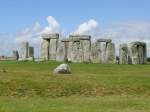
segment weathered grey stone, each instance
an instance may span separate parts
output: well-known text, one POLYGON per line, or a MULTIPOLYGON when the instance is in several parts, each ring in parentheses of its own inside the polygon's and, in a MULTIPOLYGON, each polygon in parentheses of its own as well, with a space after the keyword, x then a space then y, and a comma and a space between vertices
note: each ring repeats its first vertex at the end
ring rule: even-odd
POLYGON ((128 64, 128 48, 127 44, 121 44, 119 50, 119 63, 122 64, 128 64))
POLYGON ((20 59, 19 58, 19 54, 17 50, 13 50, 13 58, 16 60, 20 59))
POLYGON ((100 46, 97 45, 99 45, 98 42, 95 42, 91 44, 91 62, 94 63, 99 63, 100 62, 99 57, 100 46))
POLYGON ((91 62, 90 58, 91 52, 91 36, 87 35, 70 35, 70 39, 68 51, 69 52, 68 55, 68 60, 71 60, 73 62, 91 62))
MULTIPOLYGON (((43 39, 42 48, 42 57, 48 60, 64 61, 79 62, 84 62, 103 63, 112 63, 110 64, 116 63, 115 48, 115 46, 111 39, 97 39, 97 41, 96 42, 91 44, 91 36, 87 35, 71 35, 70 34, 69 39, 61 39, 63 40, 59 41, 59 34, 55 33, 51 34, 46 34, 42 35, 43 39)), ((135 42, 128 44, 124 44, 120 45, 119 53, 119 57, 118 57, 120 65, 121 64, 142 64, 146 63, 146 59, 147 53, 146 49, 146 44, 142 42, 135 42)))
POLYGON ((112 42, 111 44, 112 40, 110 39, 97 39, 96 44, 94 46, 95 46, 95 50, 93 52, 94 47, 93 49, 93 45, 92 46, 92 51, 90 51, 94 53, 92 57, 91 57, 93 63, 93 59, 92 58, 95 56, 96 61, 94 62, 101 63, 115 63, 116 62, 115 59, 116 61, 115 52, 115 46, 112 42))
POLYGON ((49 40, 50 38, 50 34, 42 34, 41 36, 43 40, 49 40))
POLYGON ((68 49, 69 43, 69 39, 62 39, 59 43, 58 45, 56 57, 56 61, 64 61, 64 62, 68 61, 68 49))
POLYGON ((131 42, 128 46, 128 47, 129 54, 130 64, 138 64, 139 63, 138 52, 137 45, 132 43, 131 42))
POLYGON ((72 57, 73 53, 72 54, 73 48, 73 43, 74 43, 70 38, 70 40, 68 44, 68 49, 67 58, 70 63, 72 61, 72 57))
POLYGON ((134 64, 142 64, 146 63, 147 52, 146 43, 142 42, 131 42, 133 43, 129 43, 128 46, 128 50, 129 52, 128 53, 129 57, 128 57, 130 61, 129 63, 134 64))
POLYGON ((34 60, 34 47, 30 46, 29 45, 28 52, 28 58, 33 58, 34 60))
POLYGON ((82 38, 80 38, 81 47, 82 47, 83 58, 83 62, 86 62, 87 63, 91 62, 91 57, 90 59, 91 53, 91 36, 85 35, 85 37, 82 36, 82 38))
POLYGON ((71 73, 71 69, 70 69, 69 65, 65 64, 63 64, 59 65, 56 69, 54 69, 53 73, 56 74, 70 74, 71 73))
POLYGON ((145 59, 144 54, 144 46, 139 46, 138 50, 139 54, 138 52, 139 56, 138 54, 139 58, 139 64, 144 64, 145 62, 144 57, 145 59))
POLYGON ((107 63, 106 53, 107 47, 108 44, 105 42, 100 42, 101 48, 100 61, 100 63, 107 63))
POLYGON ((110 39, 97 39, 97 42, 102 42, 111 43, 113 41, 110 39))
POLYGON ((114 64, 116 62, 115 49, 115 44, 113 43, 107 43, 106 50, 106 57, 105 55, 106 59, 105 57, 106 63, 114 64))
POLYGON ((49 34, 43 34, 42 36, 43 40, 42 45, 42 58, 46 60, 56 60, 56 55, 58 44, 59 34, 57 33, 53 33, 49 34))
POLYGON ((77 36, 73 35, 70 35, 69 38, 70 40, 68 50, 68 61, 75 62, 82 62, 83 58, 82 60, 83 57, 82 56, 82 50, 81 46, 82 48, 80 41, 80 40, 77 36))
POLYGON ((73 41, 73 43, 72 48, 73 48, 71 52, 71 61, 74 62, 82 62, 83 60, 82 47, 80 41, 73 41))
POLYGON ((64 41, 64 40, 60 42, 59 41, 58 46, 56 58, 56 61, 63 61, 61 62, 66 61, 69 59, 67 59, 68 45, 68 41, 64 41))
POLYGON ((42 59, 45 60, 49 60, 49 40, 45 39, 43 39, 42 42, 42 46, 41 51, 42 59))
POLYGON ((28 53, 29 43, 27 42, 22 42, 21 45, 21 58, 24 59, 28 58, 28 53))
POLYGON ((56 56, 58 45, 59 34, 57 33, 51 33, 53 34, 49 34, 50 41, 49 39, 50 44, 48 45, 50 45, 49 48, 49 59, 52 60, 56 60, 56 56))
POLYGON ((93 44, 92 42, 91 49, 91 61, 94 63, 102 63, 102 51, 101 42, 94 42, 93 44))
POLYGON ((56 60, 56 54, 58 46, 58 39, 54 39, 56 38, 52 39, 54 38, 50 39, 50 43, 49 52, 49 59, 52 60, 56 60))

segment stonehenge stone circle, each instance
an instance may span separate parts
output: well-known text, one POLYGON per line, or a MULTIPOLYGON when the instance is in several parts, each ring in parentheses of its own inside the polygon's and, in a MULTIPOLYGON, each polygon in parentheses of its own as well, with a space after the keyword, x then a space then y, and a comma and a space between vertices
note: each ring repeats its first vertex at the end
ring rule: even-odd
MULTIPOLYGON (((115 64, 116 62, 115 44, 113 43, 111 39, 104 39, 100 38, 95 41, 96 42, 91 42, 91 36, 89 35, 69 35, 69 38, 59 39, 59 34, 57 33, 54 33, 50 34, 43 34, 42 36, 43 40, 42 43, 42 47, 41 56, 43 60, 54 60, 62 62, 67 61, 77 63, 85 62, 86 63, 102 63, 115 64)), ((146 59, 147 53, 146 43, 142 42, 131 42, 133 43, 125 44, 121 44, 119 50, 119 63, 122 64, 142 64, 146 63, 146 59)), ((26 46, 28 45, 26 44, 25 44, 26 46)))
POLYGON ((131 42, 133 43, 126 44, 122 44, 121 43, 119 52, 120 54, 120 59, 119 63, 122 64, 144 64, 146 63, 147 53, 146 43, 142 42, 131 42))

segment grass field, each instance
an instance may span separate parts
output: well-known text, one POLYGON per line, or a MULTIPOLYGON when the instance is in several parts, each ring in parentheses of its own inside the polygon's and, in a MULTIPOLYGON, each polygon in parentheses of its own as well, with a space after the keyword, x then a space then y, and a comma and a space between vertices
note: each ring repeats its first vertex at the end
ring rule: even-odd
POLYGON ((61 63, 53 62, 43 62, 39 63, 33 62, 23 62, 5 61, 1 61, 0 64, 0 112, 121 112, 150 112, 150 65, 122 65, 88 64, 69 64, 72 71, 72 75, 56 75, 58 76, 52 74, 53 69, 61 63))

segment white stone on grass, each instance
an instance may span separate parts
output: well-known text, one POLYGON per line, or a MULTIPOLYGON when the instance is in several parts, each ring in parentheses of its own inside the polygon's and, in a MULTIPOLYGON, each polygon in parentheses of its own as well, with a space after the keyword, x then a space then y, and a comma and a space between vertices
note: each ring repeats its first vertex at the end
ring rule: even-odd
POLYGON ((59 65, 56 69, 54 69, 53 73, 56 74, 71 74, 71 70, 69 66, 67 65, 69 64, 63 64, 59 65))

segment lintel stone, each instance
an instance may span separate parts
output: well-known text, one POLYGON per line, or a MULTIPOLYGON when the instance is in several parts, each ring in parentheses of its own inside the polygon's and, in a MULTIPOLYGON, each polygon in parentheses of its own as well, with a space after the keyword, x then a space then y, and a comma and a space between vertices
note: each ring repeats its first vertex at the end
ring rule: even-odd
POLYGON ((110 39, 97 39, 97 42, 102 42, 111 43, 113 41, 110 39))

